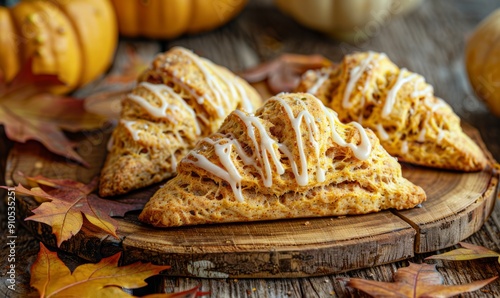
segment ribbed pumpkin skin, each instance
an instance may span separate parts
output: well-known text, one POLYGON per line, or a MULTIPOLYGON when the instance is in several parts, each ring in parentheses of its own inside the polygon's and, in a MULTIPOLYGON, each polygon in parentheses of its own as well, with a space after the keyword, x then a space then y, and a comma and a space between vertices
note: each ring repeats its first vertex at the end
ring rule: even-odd
POLYGON ((248 0, 137 0, 111 0, 115 9, 118 21, 120 34, 124 36, 133 37, 142 36, 150 38, 156 38, 167 39, 176 37, 186 33, 197 33, 210 30, 220 26, 224 24, 236 16, 245 6, 248 0))
POLYGON ((20 68, 20 62, 18 56, 19 49, 17 45, 18 41, 18 37, 16 32, 12 18, 10 16, 9 9, 5 7, 0 7, 0 30, 3 34, 0 34, 0 69, 3 73, 6 80, 9 81, 15 76, 20 68))
POLYGON ((465 63, 470 83, 478 96, 485 102, 489 109, 495 116, 500 117, 500 9, 497 9, 479 24, 470 36, 467 42, 465 52, 465 63))
POLYGON ((104 72, 109 66, 112 61, 117 42, 117 28, 116 19, 111 4, 108 0, 24 0, 9 8, 0 7, 0 70, 8 82, 13 78, 28 59, 32 58, 32 69, 34 73, 57 74, 59 79, 67 85, 54 87, 50 90, 57 93, 68 92, 89 82, 104 72))

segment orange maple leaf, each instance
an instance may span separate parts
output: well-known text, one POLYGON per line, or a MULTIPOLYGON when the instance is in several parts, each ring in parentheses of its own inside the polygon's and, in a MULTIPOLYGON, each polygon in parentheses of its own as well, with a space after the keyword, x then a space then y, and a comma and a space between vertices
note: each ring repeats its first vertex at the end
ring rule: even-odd
POLYGON ((82 130, 89 130, 99 128, 108 120, 104 117, 85 111, 83 101, 74 98, 57 95, 46 92, 46 86, 53 86, 61 83, 56 75, 42 74, 33 74, 30 59, 9 85, 4 82, 0 82, 0 125, 4 125, 6 136, 10 139, 17 142, 24 143, 29 140, 36 140, 43 144, 49 151, 78 162, 83 165, 89 166, 73 148, 74 144, 66 138, 62 129, 74 132, 82 130))
POLYGON ((118 263, 122 253, 118 253, 108 258, 104 258, 98 263, 83 264, 75 268, 73 272, 58 258, 57 253, 49 250, 40 242, 40 250, 36 259, 31 268, 31 276, 30 285, 38 290, 40 297, 126 297, 133 297, 121 289, 131 289, 146 286, 145 278, 158 274, 162 271, 170 268, 170 266, 159 266, 148 263, 137 262, 129 265, 118 267, 118 263))
POLYGON ((50 188, 46 191, 40 187, 35 187, 30 190, 20 184, 14 189, 18 193, 29 195, 44 201, 40 206, 32 210, 33 215, 25 219, 44 223, 52 227, 52 231, 56 238, 58 247, 63 241, 67 240, 80 231, 84 223, 83 216, 92 224, 118 239, 117 230, 118 222, 110 216, 123 216, 125 212, 142 208, 145 202, 139 201, 128 202, 126 203, 103 199, 92 193, 96 190, 98 183, 97 177, 88 184, 84 184, 73 180, 65 180, 51 179, 40 176, 34 177, 26 178, 39 186, 49 187, 50 188))
POLYGON ((451 297, 466 292, 476 291, 498 278, 498 276, 462 285, 443 285, 443 279, 440 273, 436 270, 435 265, 410 263, 409 267, 400 268, 396 273, 394 277, 394 282, 384 282, 354 278, 348 280, 347 285, 360 290, 374 297, 451 297))

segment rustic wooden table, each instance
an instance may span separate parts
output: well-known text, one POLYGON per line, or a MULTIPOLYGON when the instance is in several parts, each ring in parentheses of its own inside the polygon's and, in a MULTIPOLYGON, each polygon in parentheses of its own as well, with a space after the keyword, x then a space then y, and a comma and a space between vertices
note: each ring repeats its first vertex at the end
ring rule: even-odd
MULTIPOLYGON (((110 74, 118 73, 123 69, 126 45, 132 44, 142 58, 149 60, 157 53, 176 45, 187 47, 208 58, 237 72, 276 57, 281 53, 288 52, 306 54, 320 54, 334 61, 339 61, 344 54, 357 50, 372 50, 386 52, 391 59, 399 65, 421 74, 435 87, 436 94, 450 103, 462 119, 478 129, 488 148, 496 159, 500 161, 500 119, 492 116, 473 94, 468 84, 463 62, 464 43, 468 35, 480 20, 500 5, 500 0, 453 0, 426 1, 412 14, 396 18, 376 31, 372 39, 352 45, 335 41, 323 35, 301 27, 274 7, 271 0, 251 0, 244 12, 234 21, 220 29, 196 36, 186 36, 170 41, 158 41, 122 39, 110 74)), ((417 256, 409 260, 335 275, 305 278, 285 279, 222 279, 156 278, 151 281, 151 286, 137 294, 162 289, 169 291, 180 291, 200 284, 203 290, 211 290, 211 297, 335 297, 362 296, 362 293, 347 287, 339 278, 356 277, 384 281, 392 281, 394 272, 399 268, 408 265, 408 261, 420 263, 431 253, 417 256)), ((7 247, 6 233, 0 233, 0 262, 1 266, 0 295, 11 297, 38 296, 29 286, 29 266, 34 260, 39 248, 38 241, 26 230, 20 227, 17 240, 18 272, 16 293, 6 289, 7 247)), ((438 270, 444 277, 444 284, 461 284, 500 275, 500 264, 491 258, 473 261, 453 262, 436 261, 438 270)), ((481 229, 464 241, 483 246, 495 251, 500 251, 500 206, 498 199, 495 209, 481 229)), ((498 280, 479 291, 462 295, 464 297, 500 297, 500 281, 498 280)), ((77 92, 76 95, 82 97, 107 88, 102 79, 77 92)), ((5 169, 5 163, 11 144, 5 140, 0 143, 0 168, 5 169)), ((72 268, 82 262, 77 256, 61 253, 62 257, 72 268)), ((2 231, 5 231, 5 207, 2 203, 0 213, 2 231)), ((2 169, 0 183, 5 185, 5 177, 2 169)))

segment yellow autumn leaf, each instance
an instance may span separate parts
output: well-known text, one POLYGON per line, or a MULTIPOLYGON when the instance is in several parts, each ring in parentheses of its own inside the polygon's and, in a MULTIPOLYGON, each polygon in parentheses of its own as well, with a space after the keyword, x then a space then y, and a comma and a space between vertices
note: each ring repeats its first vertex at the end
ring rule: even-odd
POLYGON ((463 247, 445 253, 428 257, 425 259, 455 260, 454 261, 472 260, 475 259, 495 257, 497 258, 500 264, 500 253, 490 250, 484 247, 471 244, 463 242, 458 243, 463 247))
POLYGON ((42 244, 40 244, 40 250, 36 259, 31 268, 31 286, 37 289, 41 298, 72 297, 130 297, 132 296, 121 289, 131 289, 146 286, 145 279, 171 267, 168 266, 159 266, 148 263, 137 262, 126 266, 117 266, 122 253, 119 253, 107 258, 103 258, 98 264, 91 263, 78 266, 72 273, 58 257, 57 253, 49 250, 42 244))

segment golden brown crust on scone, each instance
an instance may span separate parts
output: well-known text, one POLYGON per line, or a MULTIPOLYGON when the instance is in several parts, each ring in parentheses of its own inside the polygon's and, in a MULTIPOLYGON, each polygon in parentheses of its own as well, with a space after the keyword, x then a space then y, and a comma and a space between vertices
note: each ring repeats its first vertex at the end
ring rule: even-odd
POLYGON ((180 47, 174 47, 170 51, 158 55, 147 70, 139 78, 139 82, 144 81, 172 86, 177 92, 181 93, 186 102, 193 108, 202 126, 209 126, 209 129, 201 130, 211 133, 217 130, 224 119, 230 112, 237 108, 252 112, 263 102, 256 90, 245 81, 231 72, 226 68, 219 66, 204 58, 197 56, 192 52, 180 47))
POLYGON ((254 115, 238 111, 231 112, 217 132, 201 140, 180 162, 177 176, 167 182, 149 201, 140 215, 140 220, 153 225, 164 227, 226 222, 270 220, 290 218, 329 216, 370 213, 390 208, 402 209, 411 208, 426 200, 424 191, 403 177, 399 163, 385 151, 372 131, 363 129, 358 123, 342 124, 337 118, 335 112, 325 107, 320 100, 309 94, 296 93, 278 95, 269 99, 254 115))
POLYGON ((476 171, 484 169, 487 164, 487 159, 481 149, 462 131, 459 118, 447 103, 434 95, 432 86, 426 83, 423 77, 404 69, 400 69, 388 59, 386 55, 372 52, 363 52, 345 56, 341 64, 318 71, 310 71, 305 74, 297 90, 301 92, 310 92, 322 100, 325 104, 338 112, 340 121, 358 121, 365 127, 371 128, 377 135, 386 150, 401 161, 431 167, 464 171, 476 171))
POLYGON ((260 105, 261 99, 257 92, 248 84, 226 69, 196 55, 185 49, 177 47, 157 56, 149 69, 144 72, 134 90, 124 99, 119 122, 112 135, 110 150, 101 173, 99 191, 101 196, 111 196, 121 194, 159 182, 174 175, 176 171, 177 162, 192 148, 197 140, 214 132, 230 112, 237 108, 252 110, 260 105))

